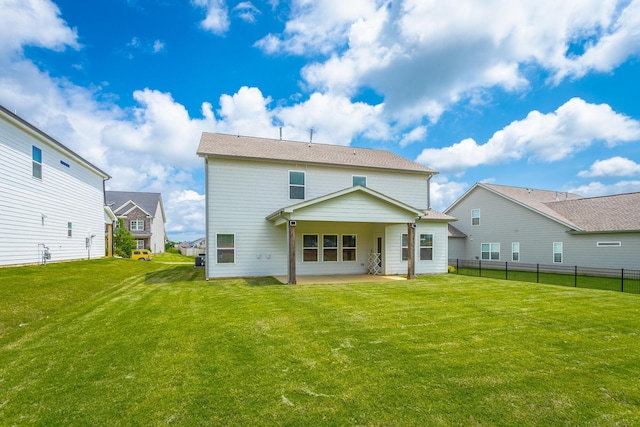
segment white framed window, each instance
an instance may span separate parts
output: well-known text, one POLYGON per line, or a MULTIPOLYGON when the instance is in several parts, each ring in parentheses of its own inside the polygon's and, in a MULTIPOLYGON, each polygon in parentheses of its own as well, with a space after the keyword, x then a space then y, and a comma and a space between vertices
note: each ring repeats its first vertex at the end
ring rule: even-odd
POLYGON ((318 236, 317 234, 303 234, 303 262, 317 262, 319 253, 318 236))
POLYGON ((553 262, 556 263, 562 263, 563 261, 563 243, 561 242, 554 242, 553 245, 553 262))
POLYGON ((217 234, 216 237, 217 263, 220 264, 230 263, 231 264, 235 263, 235 234, 217 234))
POLYGON ((356 235, 342 235, 342 261, 344 262, 357 261, 357 239, 356 235))
POLYGON ((519 261, 520 259, 520 246, 519 242, 513 242, 512 245, 512 261, 519 261))
POLYGON ((433 234, 420 234, 420 260, 433 260, 433 234))
POLYGON ((408 234, 405 233, 401 235, 401 260, 403 261, 407 261, 408 259, 408 234))
POLYGON ((145 247, 144 242, 145 244, 144 240, 136 240, 136 245, 137 249, 144 249, 145 247))
POLYGON ((500 243, 481 243, 481 259, 484 260, 496 260, 496 261, 500 259, 500 243))
POLYGON ((32 146, 32 176, 39 179, 42 179, 42 150, 36 146, 32 146))
POLYGON ((480 225, 480 209, 472 209, 471 212, 471 225, 480 225))
POLYGON ((359 176, 353 175, 352 178, 352 184, 353 186, 357 186, 359 185, 365 187, 366 187, 367 176, 359 176))
POLYGON ((133 231, 143 231, 144 229, 144 220, 133 220, 131 221, 130 222, 130 230, 133 231))
POLYGON ((72 222, 68 222, 67 225, 67 235, 68 237, 72 237, 72 222))
POLYGON ((323 262, 338 262, 338 235, 331 235, 323 235, 323 262))
POLYGON ((289 171, 289 199, 298 199, 305 200, 305 172, 301 171, 289 171))
POLYGON ((597 242, 597 247, 621 247, 621 241, 608 241, 606 242, 597 242))

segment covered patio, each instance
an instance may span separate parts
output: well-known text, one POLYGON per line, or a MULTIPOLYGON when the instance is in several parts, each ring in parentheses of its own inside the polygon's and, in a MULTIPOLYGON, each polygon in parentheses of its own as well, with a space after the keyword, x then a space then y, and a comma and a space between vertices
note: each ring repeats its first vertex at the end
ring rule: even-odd
MULTIPOLYGON (((334 284, 357 283, 385 282, 402 281, 407 281, 406 277, 400 276, 388 276, 366 274, 362 275, 297 275, 297 285, 318 284, 334 284)), ((288 276, 274 276, 277 280, 284 284, 288 283, 288 276)))

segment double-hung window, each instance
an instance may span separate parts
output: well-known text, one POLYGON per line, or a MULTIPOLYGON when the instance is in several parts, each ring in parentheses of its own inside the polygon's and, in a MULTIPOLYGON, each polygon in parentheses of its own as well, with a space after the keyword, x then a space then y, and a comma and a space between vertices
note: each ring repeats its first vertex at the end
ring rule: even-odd
POLYGON ((143 231, 144 229, 144 220, 132 220, 130 223, 130 227, 131 231, 143 231))
POLYGON ((420 260, 433 260, 433 234, 420 234, 420 260))
POLYGON ((328 262, 333 262, 338 261, 338 235, 323 235, 323 261, 328 262))
POLYGON ((500 258, 500 243, 481 243, 481 260, 493 260, 498 261, 500 258))
POLYGON ((342 235, 342 261, 356 261, 357 256, 356 249, 356 235, 342 235))
POLYGON ((553 262, 556 263, 562 263, 563 261, 563 243, 561 242, 554 242, 553 245, 553 262))
POLYGON ((136 240, 136 248, 139 249, 145 249, 144 240, 136 240))
POLYGON ((471 212, 471 225, 480 225, 480 209, 472 209, 471 212))
POLYGON ((519 242, 513 242, 512 245, 512 261, 519 261, 520 259, 520 246, 519 242))
POLYGON ((217 259, 217 263, 221 264, 228 263, 233 264, 235 261, 235 234, 217 234, 216 237, 217 259))
POLYGON ((72 237, 72 222, 68 222, 67 225, 67 235, 68 237, 72 237))
POLYGON ((408 233, 407 235, 406 233, 401 235, 401 257, 402 261, 407 261, 408 259, 408 233))
POLYGON ((318 262, 318 251, 319 253, 318 244, 318 234, 313 234, 309 235, 305 234, 303 237, 303 262, 318 262))
POLYGON ((296 199, 305 200, 305 172, 297 171, 289 171, 289 199, 296 199))
POLYGON ((42 179, 42 153, 41 149, 35 146, 32 146, 32 176, 39 179, 42 179))

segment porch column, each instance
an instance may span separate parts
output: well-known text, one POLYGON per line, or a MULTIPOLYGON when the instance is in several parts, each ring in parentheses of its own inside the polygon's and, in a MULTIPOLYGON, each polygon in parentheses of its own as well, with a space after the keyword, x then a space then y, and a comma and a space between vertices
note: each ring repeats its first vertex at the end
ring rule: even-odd
POLYGON ((416 223, 408 223, 408 231, 407 235, 408 239, 408 245, 407 264, 408 262, 407 271, 407 280, 411 280, 416 278, 415 271, 415 231, 416 223))
POLYGON ((296 225, 296 221, 291 220, 287 222, 288 232, 288 284, 297 284, 296 275, 296 265, 295 256, 296 252, 295 247, 295 241, 296 235, 295 231, 296 225))
POLYGON ((107 223, 107 240, 106 244, 107 248, 107 256, 109 257, 113 257, 113 223, 109 223, 108 225, 107 223))

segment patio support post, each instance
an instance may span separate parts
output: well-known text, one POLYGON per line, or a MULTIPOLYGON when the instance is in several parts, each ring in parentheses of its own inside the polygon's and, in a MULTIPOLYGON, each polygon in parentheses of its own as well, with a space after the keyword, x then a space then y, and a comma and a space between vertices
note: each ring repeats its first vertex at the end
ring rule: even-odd
POLYGON ((416 223, 408 223, 408 231, 407 235, 408 239, 408 248, 407 261, 408 265, 407 272, 407 280, 411 280, 416 278, 415 271, 415 233, 416 223))
POLYGON ((295 247, 295 241, 296 235, 295 231, 296 225, 296 221, 291 220, 287 222, 288 234, 288 284, 297 284, 296 274, 295 247))

